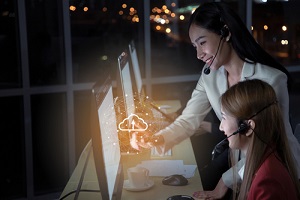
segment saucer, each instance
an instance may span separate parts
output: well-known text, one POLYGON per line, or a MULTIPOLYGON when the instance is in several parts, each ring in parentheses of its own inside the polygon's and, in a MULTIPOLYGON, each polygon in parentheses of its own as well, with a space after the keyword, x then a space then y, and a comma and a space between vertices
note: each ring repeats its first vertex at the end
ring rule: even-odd
POLYGON ((143 186, 139 187, 135 187, 130 184, 129 180, 125 180, 124 183, 123 188, 129 191, 142 191, 150 189, 154 184, 154 181, 149 179, 147 183, 143 186))

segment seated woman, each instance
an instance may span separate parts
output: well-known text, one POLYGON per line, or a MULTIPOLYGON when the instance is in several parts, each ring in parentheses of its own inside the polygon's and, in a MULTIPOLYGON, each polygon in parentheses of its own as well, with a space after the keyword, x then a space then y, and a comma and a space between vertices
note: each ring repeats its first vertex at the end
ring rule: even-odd
MULTIPOLYGON (((237 198, 251 200, 264 199, 277 199, 275 200, 286 199, 292 200, 300 199, 300 189, 296 171, 288 144, 283 121, 281 111, 276 99, 276 95, 272 87, 268 83, 256 79, 243 81, 237 84, 228 89, 221 97, 221 108, 222 118, 220 126, 220 130, 224 132, 229 141, 229 147, 232 149, 240 149, 246 158, 245 165, 238 172, 242 179, 242 183, 239 187, 236 183, 235 191, 237 191, 237 198)), ((193 197, 201 198, 205 198, 209 197, 209 193, 195 192, 193 197)), ((231 161, 235 162, 233 156, 231 161)))

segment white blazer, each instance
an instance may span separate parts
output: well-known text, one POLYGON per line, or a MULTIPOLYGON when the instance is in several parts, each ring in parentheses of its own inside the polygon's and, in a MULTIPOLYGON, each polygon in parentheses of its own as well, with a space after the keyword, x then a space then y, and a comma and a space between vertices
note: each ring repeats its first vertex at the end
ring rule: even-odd
MULTIPOLYGON (((193 135, 195 131, 199 128, 201 123, 209 111, 213 109, 219 119, 221 120, 220 96, 228 89, 227 77, 227 73, 223 66, 216 70, 211 70, 210 74, 206 75, 202 73, 191 97, 181 115, 170 125, 157 133, 157 135, 162 134, 166 144, 162 147, 157 148, 158 151, 162 153, 166 151, 176 144, 193 135)), ((249 79, 260 79, 270 84, 274 89, 276 93, 278 101, 282 110, 288 139, 298 172, 298 176, 300 179, 300 146, 297 140, 293 134, 289 119, 289 96, 287 88, 287 78, 286 74, 274 68, 258 63, 252 64, 244 62, 241 78, 241 81, 249 79)), ((230 170, 223 175, 223 180, 226 185, 230 187, 232 180, 232 170, 230 170)), ((205 65, 203 69, 205 69, 205 65)))

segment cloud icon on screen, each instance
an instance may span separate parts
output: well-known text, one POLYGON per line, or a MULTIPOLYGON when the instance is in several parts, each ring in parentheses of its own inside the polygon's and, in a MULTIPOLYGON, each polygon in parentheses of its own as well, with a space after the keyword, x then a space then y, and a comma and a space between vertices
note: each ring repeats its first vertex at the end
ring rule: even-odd
POLYGON ((148 124, 141 118, 138 115, 134 114, 130 114, 127 118, 123 119, 123 120, 118 126, 121 131, 134 131, 138 132, 142 131, 146 131, 148 127, 148 124))

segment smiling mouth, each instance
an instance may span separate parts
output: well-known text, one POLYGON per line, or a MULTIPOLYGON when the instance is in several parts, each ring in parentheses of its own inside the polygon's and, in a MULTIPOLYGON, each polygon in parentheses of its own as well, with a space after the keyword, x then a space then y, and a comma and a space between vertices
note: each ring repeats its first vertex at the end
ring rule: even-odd
POLYGON ((209 62, 210 64, 213 59, 213 57, 211 57, 209 58, 206 60, 205 59, 205 63, 209 64, 209 62))

